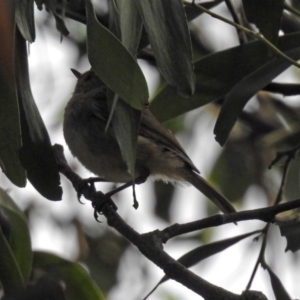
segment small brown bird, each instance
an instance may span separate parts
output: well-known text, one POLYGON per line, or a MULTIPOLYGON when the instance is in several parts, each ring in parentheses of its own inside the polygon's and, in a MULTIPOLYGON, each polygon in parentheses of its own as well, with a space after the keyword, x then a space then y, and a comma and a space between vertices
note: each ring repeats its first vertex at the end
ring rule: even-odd
MULTIPOLYGON (((74 156, 89 170, 98 176, 103 177, 106 181, 124 183, 132 181, 132 178, 127 169, 127 166, 122 157, 120 149, 111 124, 106 132, 105 129, 109 115, 109 111, 107 103, 107 87, 99 78, 94 71, 90 70, 82 74, 74 70, 73 72, 78 78, 74 93, 67 105, 65 111, 63 128, 65 140, 74 156)), ((218 192, 203 178, 198 174, 199 172, 172 133, 156 120, 156 119, 146 107, 142 112, 140 131, 138 136, 136 160, 136 177, 147 177, 148 175, 172 181, 182 181, 187 182, 193 185, 213 202, 219 209, 225 213, 235 212, 234 208, 228 200, 218 192)))

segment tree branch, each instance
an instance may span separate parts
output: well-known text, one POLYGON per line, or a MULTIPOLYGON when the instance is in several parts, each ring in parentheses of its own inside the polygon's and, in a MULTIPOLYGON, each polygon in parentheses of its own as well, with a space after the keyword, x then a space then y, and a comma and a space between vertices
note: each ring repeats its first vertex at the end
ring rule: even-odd
POLYGON ((159 267, 163 269, 165 273, 169 278, 173 279, 182 284, 207 300, 256 300, 267 299, 259 292, 248 291, 240 296, 210 283, 190 271, 171 257, 163 249, 160 231, 156 231, 145 234, 140 234, 127 224, 117 213, 111 199, 101 192, 97 192, 93 186, 85 185, 81 185, 82 179, 70 169, 63 154, 63 147, 60 145, 54 145, 53 147, 59 171, 67 177, 72 183, 78 193, 82 193, 87 199, 92 201, 92 205, 97 211, 105 216, 109 225, 115 229, 139 249, 140 252, 159 267))

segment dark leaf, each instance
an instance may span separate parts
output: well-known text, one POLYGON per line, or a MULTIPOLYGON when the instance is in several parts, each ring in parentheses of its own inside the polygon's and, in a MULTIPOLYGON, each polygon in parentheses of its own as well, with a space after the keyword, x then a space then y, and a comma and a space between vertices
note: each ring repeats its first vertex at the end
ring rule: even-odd
POLYGON ((300 248, 300 218, 299 214, 295 212, 295 213, 284 218, 280 217, 276 217, 276 225, 278 225, 282 236, 284 236, 287 240, 287 246, 285 250, 286 251, 290 250, 293 252, 298 251, 300 248))
POLYGON ((33 264, 35 268, 38 268, 50 274, 59 281, 62 281, 66 287, 66 293, 67 299, 77 299, 100 300, 105 299, 101 291, 93 280, 89 275, 85 269, 77 263, 69 261, 52 254, 43 252, 34 252, 34 260, 33 264))
POLYGON ((203 260, 211 256, 223 251, 228 248, 232 246, 238 242, 250 236, 262 232, 258 230, 259 231, 254 231, 249 233, 226 239, 206 245, 205 245, 198 247, 187 253, 178 259, 178 261, 186 267, 188 268, 193 266, 203 260))
POLYGON ((21 130, 17 95, 15 82, 14 65, 14 59, 13 55, 14 49, 14 30, 15 26, 13 1, 7 0, 0 2, 0 19, 1 19, 0 34, 0 114, 0 167, 7 177, 16 185, 23 188, 26 184, 26 173, 19 161, 19 153, 21 146, 21 130))
POLYGON ((144 76, 139 66, 136 61, 117 38, 96 20, 94 10, 90 0, 86 0, 87 16, 87 33, 88 55, 92 67, 105 84, 134 108, 141 109, 144 105, 148 103, 148 97, 149 97, 147 84, 144 76))
POLYGON ((68 36, 69 34, 69 32, 64 22, 64 20, 53 11, 53 13, 56 23, 56 27, 59 32, 64 36, 68 36))
MULTIPOLYGON (((269 61, 255 71, 244 78, 230 91, 226 98, 215 126, 214 133, 216 135, 216 139, 220 145, 224 145, 228 137, 231 130, 249 99, 276 77, 289 67, 291 63, 280 56, 269 61)), ((285 52, 290 57, 296 60, 300 58, 300 44, 299 46, 285 52)))
MULTIPOLYGON (((225 97, 234 86, 244 78, 255 71, 259 68, 267 63, 270 59, 265 50, 265 46, 258 41, 254 41, 245 45, 232 48, 209 55, 201 59, 195 63, 196 83, 196 87, 195 94, 188 99, 184 98, 177 94, 175 90, 168 86, 161 87, 159 92, 152 101, 150 105, 151 110, 158 119, 163 122, 196 108, 225 97)), ((285 52, 300 46, 300 33, 295 33, 280 37, 279 36, 278 47, 285 52)))
POLYGON ((283 10, 284 4, 284 0, 276 0, 278 1, 270 0, 263 0, 265 1, 257 0, 243 0, 244 9, 247 19, 250 23, 254 23, 265 38, 269 40, 271 43, 276 44, 277 42, 281 21, 283 10))
POLYGON ((188 97, 194 93, 195 85, 195 80, 193 70, 191 41, 186 18, 182 2, 181 0, 151 0, 135 0, 141 14, 147 34, 159 68, 162 74, 169 84, 175 88, 181 94, 188 97))
POLYGON ((34 1, 32 0, 25 0, 21 1, 16 1, 16 21, 19 29, 24 39, 32 43, 33 42, 35 41, 35 33, 34 12, 34 1))
POLYGON ((28 178, 37 191, 50 200, 60 200, 62 195, 62 190, 60 186, 60 179, 50 140, 46 129, 33 98, 31 91, 29 79, 27 56, 26 45, 25 41, 19 32, 16 33, 16 57, 17 61, 16 63, 17 85, 21 120, 21 124, 23 140, 23 146, 21 152, 21 160, 23 167, 27 170, 28 178))
POLYGON ((282 283, 275 273, 271 270, 269 266, 267 266, 267 270, 270 276, 271 283, 274 294, 275 294, 276 300, 292 300, 290 296, 289 296, 282 283))
POLYGON ((135 57, 137 52, 141 37, 143 27, 143 23, 136 4, 136 0, 116 0, 118 6, 120 19, 121 39, 122 43, 131 54, 135 57))

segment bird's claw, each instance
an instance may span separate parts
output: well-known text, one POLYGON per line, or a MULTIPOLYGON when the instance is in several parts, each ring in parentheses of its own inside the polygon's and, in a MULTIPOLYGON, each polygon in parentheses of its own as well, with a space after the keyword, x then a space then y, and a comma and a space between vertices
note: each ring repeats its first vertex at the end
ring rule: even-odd
POLYGON ((94 183, 97 182, 102 181, 102 179, 98 177, 89 177, 91 178, 82 179, 77 185, 77 198, 79 202, 79 203, 84 204, 80 199, 84 192, 83 192, 85 188, 92 188, 94 192, 96 191, 95 188, 94 183))
POLYGON ((97 196, 96 199, 92 202, 92 206, 94 209, 94 217, 97 222, 101 223, 101 221, 99 221, 98 217, 99 213, 101 216, 103 213, 103 209, 104 205, 110 205, 116 212, 118 208, 117 206, 112 200, 110 197, 109 192, 108 194, 104 194, 101 192, 97 192, 97 196))

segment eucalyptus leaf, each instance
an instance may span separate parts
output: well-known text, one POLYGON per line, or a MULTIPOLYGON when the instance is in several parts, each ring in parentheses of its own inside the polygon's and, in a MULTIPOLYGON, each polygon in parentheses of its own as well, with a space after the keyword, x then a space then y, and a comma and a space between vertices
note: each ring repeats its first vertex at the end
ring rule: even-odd
POLYGON ((195 85, 195 79, 193 70, 191 41, 186 16, 184 10, 183 4, 181 0, 135 0, 143 20, 150 44, 154 52, 155 59, 162 74, 168 83, 175 88, 178 92, 184 96, 189 96, 194 93, 195 85))
POLYGON ((37 191, 50 200, 60 200, 62 195, 62 190, 60 186, 60 179, 57 167, 49 136, 34 100, 32 94, 30 86, 29 78, 26 43, 21 35, 17 30, 16 39, 16 64, 17 86, 21 120, 21 124, 23 140, 23 146, 20 153, 22 166, 27 170, 28 178, 37 191))
POLYGON ((92 4, 90 0, 86 0, 87 18, 87 37, 88 55, 92 68, 107 86, 133 107, 137 109, 140 109, 146 105, 149 97, 147 84, 144 76, 139 66, 134 58, 114 35, 97 21, 92 4))

